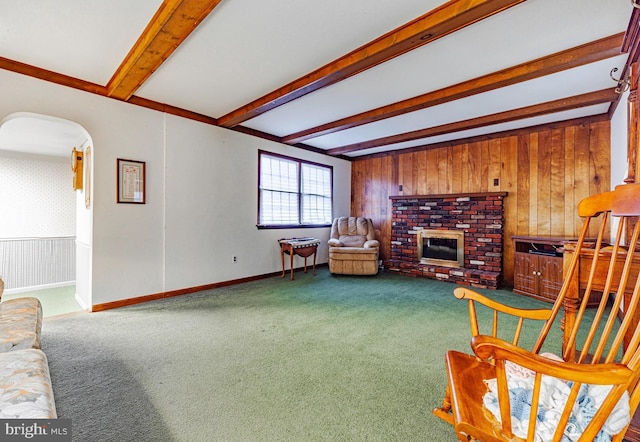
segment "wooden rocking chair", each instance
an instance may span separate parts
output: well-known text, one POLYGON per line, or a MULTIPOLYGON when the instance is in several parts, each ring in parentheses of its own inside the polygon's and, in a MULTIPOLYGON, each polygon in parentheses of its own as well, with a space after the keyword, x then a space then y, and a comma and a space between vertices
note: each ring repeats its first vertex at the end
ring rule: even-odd
POLYGON ((640 331, 637 308, 640 292, 640 251, 636 251, 640 230, 640 184, 619 185, 615 190, 584 199, 578 206, 578 214, 585 220, 578 242, 564 247, 564 282, 557 299, 550 309, 525 310, 502 305, 466 288, 459 288, 454 291, 456 298, 468 300, 474 356, 454 351, 447 352, 445 359, 448 377, 448 387, 442 407, 434 410, 434 414, 452 424, 459 440, 502 441, 578 441, 622 440, 640 400, 640 331), (561 357, 539 354, 554 323, 562 328, 562 348, 556 350, 561 357), (523 327, 543 324, 531 351, 518 346, 523 327), (493 323, 489 334, 480 334, 477 307, 492 309, 493 323), (502 339, 504 330, 498 328, 498 318, 506 315, 517 317, 511 342, 502 339), (588 299, 600 296, 597 309, 587 310, 588 299), (611 245, 607 240, 612 232, 612 223, 616 231, 611 245))

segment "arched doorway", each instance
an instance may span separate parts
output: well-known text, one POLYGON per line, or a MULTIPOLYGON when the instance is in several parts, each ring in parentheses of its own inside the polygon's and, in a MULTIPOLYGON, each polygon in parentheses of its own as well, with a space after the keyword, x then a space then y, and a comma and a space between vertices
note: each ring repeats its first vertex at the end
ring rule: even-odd
MULTIPOLYGON (((29 196, 30 201, 22 201, 16 192, 6 191, 3 199, 7 208, 19 214, 13 225, 4 226, 5 236, 13 237, 10 248, 20 249, 20 242, 25 241, 25 248, 31 248, 23 255, 29 255, 27 259, 33 260, 37 272, 46 274, 24 276, 25 280, 15 284, 30 285, 55 286, 61 278, 66 280, 70 266, 76 271, 71 274, 75 281, 75 301, 85 310, 91 305, 92 196, 93 142, 87 131, 78 123, 56 117, 26 112, 17 112, 9 115, 0 121, 0 151, 21 159, 28 164, 36 164, 46 172, 40 173, 31 171, 36 191, 45 195, 29 196), (74 148, 84 156, 81 165, 82 181, 74 193, 71 181, 60 184, 60 167, 71 176, 71 155, 74 148), (52 218, 47 225, 46 213, 40 211, 57 204, 65 205, 65 214, 52 218), (46 176, 50 169, 56 169, 55 188, 49 190, 46 176), (46 200, 64 184, 65 200, 60 200, 57 195, 50 201, 46 200), (39 267, 43 255, 54 263, 46 267, 46 271, 39 267), (63 233, 59 239, 56 235, 56 231, 63 233), (15 196, 7 201, 9 193, 15 196), (70 247, 72 254, 65 252, 70 247), (66 203, 70 199, 71 209, 66 203), (72 222, 67 221, 69 217, 73 217, 72 222)), ((15 186, 23 185, 29 178, 22 177, 15 186)), ((2 268, 7 268, 9 258, 4 256, 2 268)), ((9 272, 20 272, 13 267, 9 272)))

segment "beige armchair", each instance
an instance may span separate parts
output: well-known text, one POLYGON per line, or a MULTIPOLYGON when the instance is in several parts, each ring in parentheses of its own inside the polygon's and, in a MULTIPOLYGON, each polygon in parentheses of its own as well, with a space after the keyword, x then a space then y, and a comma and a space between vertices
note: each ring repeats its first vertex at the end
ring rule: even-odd
POLYGON ((375 233, 371 219, 362 217, 340 217, 333 221, 329 242, 329 268, 331 273, 337 274, 360 275, 376 275, 378 270, 379 241, 375 239, 375 233))

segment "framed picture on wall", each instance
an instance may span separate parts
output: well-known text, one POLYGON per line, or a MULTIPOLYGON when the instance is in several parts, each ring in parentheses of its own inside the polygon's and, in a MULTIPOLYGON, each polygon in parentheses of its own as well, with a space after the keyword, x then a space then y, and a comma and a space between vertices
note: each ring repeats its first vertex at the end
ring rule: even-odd
POLYGON ((145 162, 125 159, 117 159, 117 203, 124 203, 145 204, 145 162))

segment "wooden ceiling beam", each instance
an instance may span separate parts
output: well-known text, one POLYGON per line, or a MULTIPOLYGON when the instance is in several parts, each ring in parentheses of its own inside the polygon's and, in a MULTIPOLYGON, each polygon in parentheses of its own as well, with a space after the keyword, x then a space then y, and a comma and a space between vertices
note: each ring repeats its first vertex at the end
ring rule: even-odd
POLYGON ((410 141, 482 127, 555 113, 598 104, 609 103, 615 100, 617 95, 613 87, 606 89, 588 93, 507 111, 470 119, 427 128, 353 144, 326 150, 329 155, 341 155, 351 152, 410 141))
POLYGON ((562 71, 615 56, 621 53, 620 49, 623 43, 624 32, 611 36, 512 67, 421 95, 311 128, 282 137, 284 142, 294 144, 312 138, 363 125, 467 97, 562 71))
POLYGON ((562 129, 571 126, 608 121, 609 119, 607 113, 603 113, 585 117, 580 117, 571 119, 514 129, 510 129, 502 131, 439 142, 411 147, 390 152, 381 152, 357 156, 345 157, 352 161, 363 160, 386 157, 390 155, 399 155, 407 153, 412 153, 441 148, 449 148, 466 144, 474 143, 515 136, 528 135, 534 132, 562 129))
POLYGON ((220 0, 165 0, 162 4, 114 74, 107 85, 107 96, 127 101, 138 89, 160 66, 206 17, 219 4, 220 0))
POLYGON ((305 95, 331 85, 456 31, 527 0, 451 0, 443 5, 316 70, 217 119, 223 127, 232 127, 305 95))

